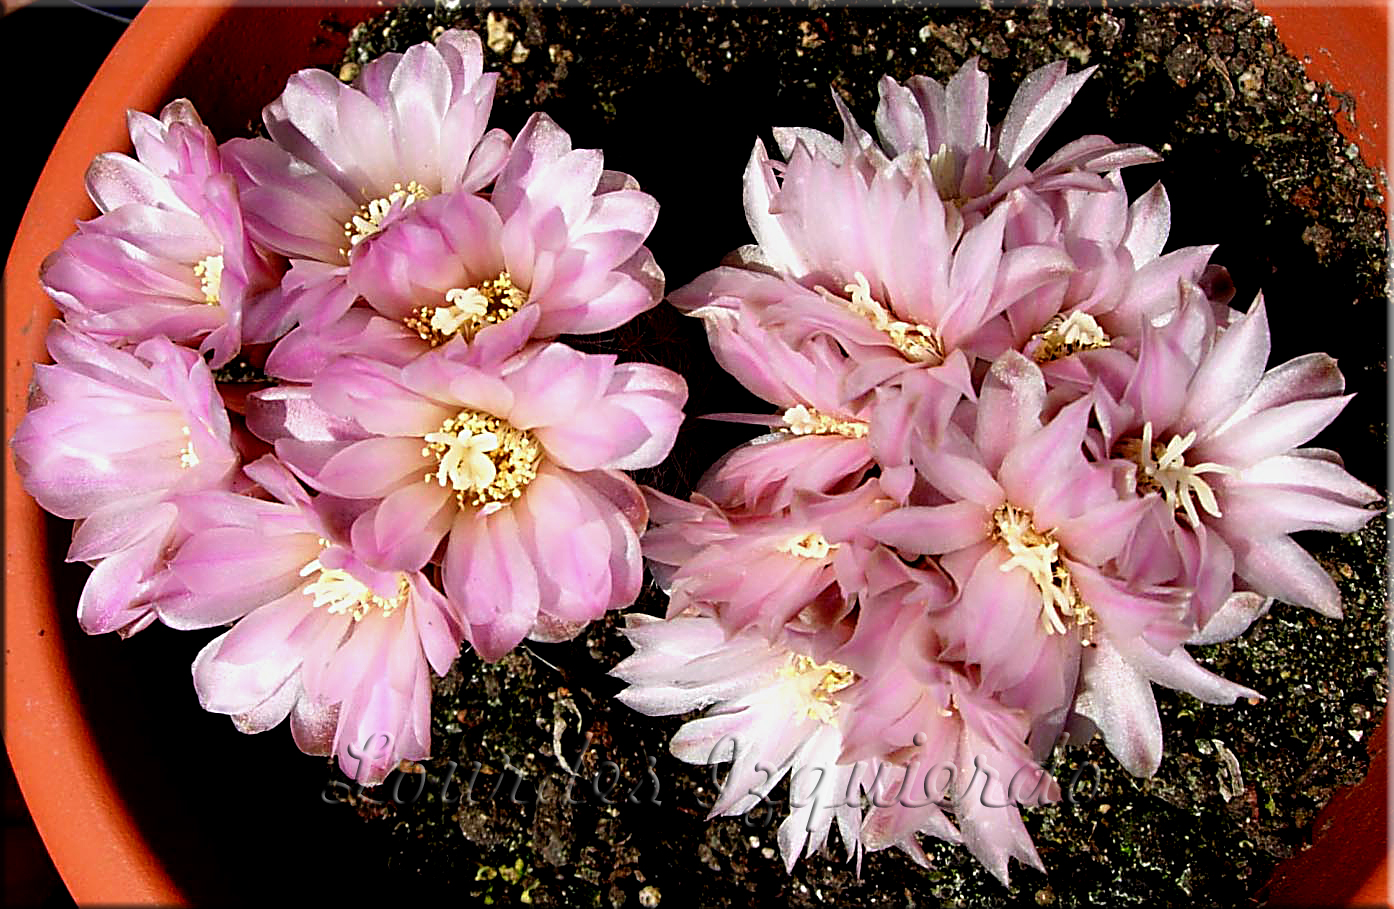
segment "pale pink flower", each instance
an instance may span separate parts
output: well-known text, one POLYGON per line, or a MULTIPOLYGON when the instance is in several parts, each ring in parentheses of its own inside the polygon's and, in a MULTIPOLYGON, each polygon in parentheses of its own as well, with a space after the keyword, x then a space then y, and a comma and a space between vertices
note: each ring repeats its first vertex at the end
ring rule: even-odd
POLYGON ((128 121, 138 160, 115 152, 97 156, 87 174, 88 191, 102 213, 98 218, 78 224, 78 231, 44 262, 40 279, 72 327, 104 342, 133 344, 162 335, 181 343, 198 343, 201 352, 212 352, 211 365, 219 368, 237 355, 244 340, 265 342, 275 337, 272 311, 278 306, 280 270, 246 235, 236 182, 223 168, 216 143, 187 99, 166 105, 159 119, 128 111, 128 121))
POLYGON ((482 46, 475 33, 451 30, 402 54, 389 53, 366 65, 351 86, 327 72, 308 68, 290 77, 282 95, 266 107, 262 116, 271 139, 231 140, 223 150, 240 183, 250 232, 263 245, 291 259, 291 267, 283 282, 285 327, 296 320, 321 325, 340 317, 357 296, 347 281, 349 265, 365 242, 390 229, 411 206, 432 196, 459 191, 472 194, 485 188, 502 169, 511 141, 502 130, 486 131, 497 74, 484 74, 482 46))
POLYGON ((443 598, 420 571, 376 570, 359 559, 345 541, 345 503, 323 496, 313 499, 275 458, 267 455, 244 470, 272 499, 266 500, 224 492, 199 493, 180 498, 181 519, 189 534, 170 568, 192 597, 163 618, 175 627, 196 628, 237 623, 202 649, 192 666, 195 686, 204 709, 232 715, 239 731, 260 733, 290 718, 291 731, 300 750, 315 755, 336 754, 342 771, 362 784, 377 784, 402 760, 421 760, 430 754, 430 670, 444 676, 458 654, 464 632, 443 598))
MULTIPOLYGON (((771 642, 753 628, 729 636, 715 617, 696 609, 667 620, 631 614, 625 633, 636 650, 611 672, 630 685, 616 697, 648 715, 671 715, 708 707, 702 716, 683 725, 669 743, 673 754, 693 764, 733 763, 710 815, 737 815, 757 810, 781 779, 789 775, 789 814, 779 826, 778 843, 787 868, 823 846, 834 821, 852 860, 862 852, 896 846, 926 865, 916 833, 964 844, 1005 884, 1010 857, 1042 867, 1020 819, 1019 805, 1058 799, 1055 782, 1033 763, 1025 741, 1028 725, 1023 711, 1006 708, 976 691, 968 679, 941 665, 932 684, 908 672, 904 653, 917 645, 898 622, 863 633, 876 637, 874 649, 856 636, 845 642, 846 627, 803 638, 771 642), (943 812, 953 809, 963 834, 943 812)), ((910 606, 898 610, 903 617, 917 612, 910 606)))
POLYGON ((1007 347, 1019 350, 1039 362, 1052 391, 1085 394, 1099 380, 1116 395, 1132 372, 1142 326, 1165 323, 1180 307, 1185 296, 1202 294, 1202 286, 1213 288, 1216 306, 1223 306, 1230 298, 1219 289, 1228 277, 1222 268, 1207 264, 1215 246, 1186 247, 1162 254, 1170 229, 1170 202, 1160 182, 1131 203, 1117 171, 1106 175, 1106 190, 1066 190, 1050 198, 1024 194, 1013 197, 1007 244, 1059 243, 1076 267, 1066 280, 1036 289, 1020 299, 979 335, 981 354, 993 356, 1007 347))
POLYGON ((842 714, 841 691, 855 681, 852 671, 838 664, 820 662, 801 652, 768 642, 753 629, 728 638, 720 623, 707 615, 683 615, 666 621, 631 613, 625 633, 636 652, 610 672, 630 685, 616 696, 625 704, 648 715, 672 715, 710 707, 703 716, 683 725, 668 744, 674 756, 693 764, 733 763, 709 816, 740 815, 757 807, 787 774, 790 778, 791 811, 778 828, 778 845, 787 868, 823 848, 835 822, 850 859, 860 861, 861 787, 859 767, 838 761, 844 745, 839 728, 842 714))
POLYGON ((855 490, 837 495, 798 494, 787 508, 772 512, 727 511, 698 492, 686 503, 653 490, 646 490, 653 526, 643 537, 644 554, 670 598, 669 615, 676 615, 694 606, 710 609, 731 634, 753 625, 769 638, 777 637, 786 625, 819 625, 837 622, 851 611, 863 583, 863 565, 872 542, 864 536, 864 527, 893 506, 873 479, 855 490))
MULTIPOLYGON (((662 298, 663 276, 643 243, 657 216, 658 204, 627 175, 605 170, 600 150, 572 149, 569 136, 544 114, 535 114, 522 129, 489 196, 460 191, 434 196, 411 206, 397 224, 353 255, 347 278, 349 285, 385 323, 367 329, 395 337, 394 349, 419 353, 449 341, 468 342, 474 361, 496 360, 515 352, 529 339, 614 329, 662 298)), ((283 378, 306 382, 337 352, 361 352, 346 331, 332 337, 335 323, 305 325, 291 332, 270 355, 268 371, 283 378)))
POLYGON ((1164 327, 1145 332, 1135 370, 1117 403, 1108 395, 1097 396, 1102 438, 1099 454, 1125 467, 1125 488, 1131 493, 1154 493, 1166 501, 1166 532, 1182 560, 1190 584, 1196 588, 1202 623, 1224 604, 1237 582, 1245 589, 1307 607, 1332 617, 1340 616, 1340 594, 1327 572, 1288 535, 1299 530, 1355 531, 1377 514, 1368 507, 1380 499, 1378 492, 1346 473, 1338 454, 1323 448, 1298 448, 1329 424, 1350 400, 1335 361, 1323 353, 1308 354, 1266 370, 1270 346, 1266 313, 1261 296, 1244 316, 1217 334, 1210 306, 1197 300, 1164 327))
POLYGON ((402 369, 358 357, 341 357, 318 374, 307 399, 297 401, 274 393, 253 396, 249 423, 275 443, 277 453, 312 486, 331 495, 372 501, 352 527, 353 548, 365 561, 384 567, 416 569, 434 557, 443 538, 443 587, 466 626, 468 639, 486 659, 496 660, 542 623, 551 637, 633 602, 643 578, 638 539, 648 515, 637 486, 620 471, 655 465, 668 454, 680 423, 687 389, 677 374, 649 364, 617 364, 614 357, 582 354, 561 344, 534 344, 487 371, 450 359, 448 348, 423 356, 402 369))
POLYGON ((964 661, 980 669, 982 685, 989 691, 1004 691, 1022 683, 1041 660, 1060 665, 1064 678, 1073 678, 1081 647, 1091 644, 1099 627, 1123 637, 1146 637, 1165 653, 1193 632, 1184 596, 1167 588, 1137 582, 1128 569, 1133 561, 1145 561, 1134 549, 1158 544, 1136 531, 1158 500, 1119 496, 1110 469, 1087 461, 1082 447, 1091 401, 1085 397, 1045 420, 1046 385, 1038 366, 1012 351, 998 359, 986 378, 967 433, 955 425, 940 448, 922 450, 914 464, 939 497, 887 513, 867 528, 872 536, 906 554, 935 556, 958 586, 957 599, 936 618, 937 631, 946 643, 943 659, 964 661))
POLYGON ((183 493, 228 487, 239 460, 231 445, 228 417, 207 365, 197 353, 160 337, 144 341, 130 350, 118 350, 53 321, 46 341, 54 364, 37 364, 29 409, 10 442, 24 489, 52 514, 79 521, 66 558, 96 565, 79 600, 78 617, 85 632, 131 634, 152 622, 161 603, 181 593, 164 571, 166 552, 177 543, 175 496, 183 493))
MULTIPOLYGON (((857 127, 839 103, 847 133, 843 143, 848 157, 858 156, 874 167, 885 167, 911 153, 927 160, 942 197, 955 202, 965 213, 986 210, 1020 186, 1042 193, 1075 188, 1103 189, 1101 173, 1132 165, 1159 161, 1160 157, 1141 145, 1115 143, 1101 135, 1088 135, 1067 143, 1033 170, 1025 165, 1040 142, 1096 67, 1069 74, 1065 61, 1054 62, 1029 73, 1021 82, 1001 123, 988 127, 989 80, 973 57, 944 86, 924 76, 912 76, 903 87, 890 77, 882 77, 875 123, 885 154, 857 127)), ((789 131, 789 135, 806 135, 806 131, 789 131)))
MULTIPOLYGON (((725 507, 738 507, 766 511, 786 508, 798 492, 840 492, 858 485, 873 463, 876 448, 896 444, 884 431, 873 434, 869 417, 872 407, 848 408, 841 403, 841 388, 851 364, 828 339, 819 339, 796 351, 736 307, 715 304, 701 311, 712 352, 718 362, 750 391, 781 409, 775 414, 708 413, 704 418, 765 426, 771 431, 729 452, 708 470, 696 486, 700 492, 725 507)), ((883 430, 892 427, 892 419, 880 419, 876 425, 883 430)))

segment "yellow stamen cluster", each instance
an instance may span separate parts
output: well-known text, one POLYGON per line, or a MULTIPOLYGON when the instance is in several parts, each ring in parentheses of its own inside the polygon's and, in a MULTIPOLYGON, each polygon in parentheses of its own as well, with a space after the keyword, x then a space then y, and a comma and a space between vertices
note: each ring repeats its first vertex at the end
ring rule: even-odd
POLYGON ((1222 516, 1213 489, 1199 476, 1204 473, 1233 474, 1233 468, 1209 462, 1187 465, 1183 455, 1196 440, 1197 434, 1194 430, 1184 436, 1176 435, 1165 445, 1153 442, 1153 424, 1149 421, 1144 424, 1141 439, 1128 439, 1120 443, 1119 451, 1139 465, 1137 484, 1139 492, 1155 491, 1161 493, 1175 511, 1184 512, 1193 527, 1198 525, 1200 519, 1191 495, 1199 500, 1202 508, 1210 515, 1217 518, 1222 516))
POLYGON ((186 426, 182 428, 182 434, 187 440, 180 454, 180 463, 181 469, 186 469, 194 467, 198 465, 200 461, 193 447, 191 437, 191 432, 190 427, 186 426))
POLYGON ((542 448, 531 433, 516 428, 503 419, 475 411, 464 410, 444 422, 440 428, 424 437, 423 457, 434 458, 437 464, 436 472, 425 474, 425 481, 454 488, 459 505, 483 506, 491 511, 521 496, 522 492, 535 477, 542 458, 542 448))
POLYGON ((434 347, 458 335, 469 341, 484 327, 506 321, 527 303, 527 294, 513 284, 509 272, 504 270, 495 278, 467 288, 453 288, 445 294, 446 306, 420 307, 404 320, 405 324, 434 347))
POLYGON ((1033 359, 1041 363, 1053 361, 1082 351, 1111 347, 1111 340, 1094 318, 1086 312, 1076 311, 1067 316, 1057 315, 1048 321, 1041 331, 1034 336, 1041 342, 1033 354, 1033 359))
POLYGON ((839 544, 832 544, 820 533, 814 531, 794 537, 777 546, 778 551, 787 553, 800 558, 822 560, 827 558, 831 551, 837 548, 839 544))
POLYGON ((862 272, 855 272, 856 283, 845 285, 844 290, 850 295, 850 299, 843 299, 820 287, 815 288, 825 299, 842 306, 865 319, 888 337, 894 347, 909 361, 937 365, 943 361, 944 351, 942 342, 930 327, 894 319, 889 311, 872 297, 868 280, 862 272))
POLYGON ((1010 558, 999 567, 1004 572, 1019 568, 1027 572, 1040 591, 1042 599, 1042 622, 1047 634, 1065 634, 1068 628, 1062 618, 1072 618, 1081 631, 1084 645, 1090 645, 1090 628, 1095 620, 1091 610, 1081 599, 1070 574, 1059 553, 1059 542, 1049 533, 1042 533, 1034 527, 1031 514, 1008 503, 994 511, 989 535, 1007 548, 1010 558))
POLYGON ((410 585, 406 575, 399 572, 397 593, 391 598, 381 597, 360 581, 342 569, 324 567, 316 558, 305 565, 299 573, 301 577, 316 576, 315 580, 302 589, 302 593, 313 598, 313 608, 326 607, 330 614, 348 614, 356 623, 375 610, 387 617, 407 602, 410 585))
POLYGON ((780 430, 796 436, 811 435, 840 435, 850 438, 864 438, 869 432, 869 424, 860 420, 844 420, 801 405, 785 410, 783 417, 786 426, 780 430))
POLYGON ((403 209, 430 196, 430 192, 413 179, 404 186, 400 183, 394 183, 392 191, 385 196, 368 201, 343 225, 345 236, 349 244, 348 249, 341 248, 340 253, 347 256, 348 250, 375 234, 382 228, 382 222, 399 201, 403 209))
POLYGON ((835 694, 856 682, 856 674, 849 668, 836 662, 818 663, 802 654, 791 654, 786 664, 778 670, 778 677, 795 690, 806 717, 825 723, 833 723, 839 704, 835 694))
POLYGON ((218 305, 220 301, 221 279, 224 263, 223 257, 219 255, 213 255, 201 259, 193 268, 194 275, 200 279, 200 291, 204 294, 206 305, 218 305))

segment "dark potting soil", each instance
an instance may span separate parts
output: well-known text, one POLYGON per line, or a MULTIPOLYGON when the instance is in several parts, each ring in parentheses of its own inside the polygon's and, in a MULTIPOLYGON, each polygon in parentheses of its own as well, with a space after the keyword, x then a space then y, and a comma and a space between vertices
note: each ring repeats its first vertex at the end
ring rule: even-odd
MULTIPOLYGON (((629 652, 612 616, 567 645, 527 645, 493 666, 468 653, 434 691, 433 759, 393 775, 385 786, 359 794, 334 783, 345 824, 359 814, 381 844, 382 874, 487 903, 568 906, 749 905, 752 900, 796 906, 1252 905, 1277 862, 1308 843, 1313 819, 1335 791, 1364 777, 1367 745, 1386 703, 1386 530, 1379 519, 1359 534, 1301 538, 1337 577, 1348 613, 1338 622, 1280 603, 1241 640, 1193 651, 1210 668, 1265 695, 1266 700, 1221 708, 1157 688, 1167 751, 1155 779, 1135 780, 1097 742, 1058 752, 1051 768, 1064 781, 1087 762, 1099 770, 1084 773, 1075 804, 1028 809, 1025 817, 1048 874, 1013 865, 1010 890, 994 882, 963 849, 927 840, 931 871, 892 851, 867 856, 858 875, 839 846, 785 873, 774 838, 782 807, 743 818, 704 819, 717 787, 710 771, 671 758, 665 744, 682 720, 641 717, 612 698, 620 686, 604 673, 629 652)), ((1387 438, 1384 346, 1387 261, 1381 183, 1337 130, 1331 108, 1351 101, 1308 79, 1266 19, 1242 3, 1144 9, 565 8, 515 7, 494 11, 458 4, 392 11, 355 28, 340 76, 351 80, 362 63, 455 26, 476 28, 487 41, 487 67, 501 73, 493 123, 515 132, 533 110, 546 111, 571 133, 576 146, 604 148, 607 166, 633 174, 663 205, 649 245, 676 288, 749 239, 741 210, 740 178, 753 142, 773 125, 807 125, 839 133, 828 88, 840 92, 860 122, 870 123, 880 75, 945 78, 972 55, 991 76, 994 123, 1025 73, 1058 58, 1099 68, 1041 148, 1047 152, 1088 131, 1151 146, 1166 160, 1124 174, 1131 194, 1163 180, 1173 205, 1172 246, 1219 242, 1213 260, 1231 270, 1242 308, 1262 289, 1269 304, 1274 363, 1316 349, 1337 356, 1356 398, 1317 443, 1338 449, 1355 476, 1384 490, 1387 438)), ((716 368, 699 324, 662 305, 620 332, 574 344, 665 364, 685 374, 692 391, 688 414, 766 408, 716 368)), ((638 475, 640 481, 684 497, 708 464, 747 435, 735 427, 689 419, 668 465, 638 475)), ((664 597, 649 584, 635 609, 661 614, 664 597)))

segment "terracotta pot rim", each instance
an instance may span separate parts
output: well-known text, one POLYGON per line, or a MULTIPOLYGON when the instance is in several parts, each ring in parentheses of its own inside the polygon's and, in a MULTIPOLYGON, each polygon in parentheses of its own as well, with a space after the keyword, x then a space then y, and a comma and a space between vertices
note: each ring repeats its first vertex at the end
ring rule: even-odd
MULTIPOLYGON (((77 903, 187 904, 187 898, 140 833, 101 756, 69 682, 68 660, 58 630, 73 616, 57 614, 43 513, 22 489, 11 457, 5 452, 5 746, 36 825, 63 880, 77 903)), ((129 108, 156 111, 164 102, 176 74, 234 4, 223 0, 152 0, 129 26, 76 106, 43 170, 18 231, 0 286, 5 310, 6 373, 5 438, 11 438, 25 410, 31 363, 44 356, 43 333, 56 311, 34 280, 40 261, 71 232, 73 222, 96 213, 83 194, 73 192, 96 153, 129 147, 124 121, 111 113, 129 108)), ((1300 30, 1292 18, 1312 6, 1318 16, 1328 15, 1331 5, 1310 0, 1270 0, 1259 5, 1276 19, 1286 38, 1300 30)), ((1357 899, 1384 899, 1388 857, 1362 886, 1357 899)), ((1382 129, 1356 136, 1369 160, 1387 162, 1382 129)), ((1384 0, 1364 0, 1340 5, 1364 9, 1378 7, 1387 31, 1388 13, 1384 0)), ((1350 74, 1339 67, 1313 76, 1340 82, 1350 74)), ((1328 65, 1320 54, 1312 54, 1314 64, 1328 65)), ((1386 97, 1381 83, 1378 103, 1386 97)))
MULTIPOLYGON (((76 902, 182 904, 188 901, 144 840, 103 762, 69 682, 68 661, 58 629, 73 616, 56 614, 43 513, 22 489, 7 450, 5 460, 5 745, 27 805, 58 871, 76 902)), ((8 354, 4 438, 10 438, 25 410, 31 362, 43 356, 43 334, 56 311, 35 282, 40 261, 71 232, 74 221, 96 214, 84 194, 74 193, 95 153, 129 147, 124 120, 111 111, 159 108, 173 77, 224 13, 225 3, 208 3, 181 7, 153 0, 124 33, 75 108, 43 170, 18 231, 4 274, 5 343, 8 354)))

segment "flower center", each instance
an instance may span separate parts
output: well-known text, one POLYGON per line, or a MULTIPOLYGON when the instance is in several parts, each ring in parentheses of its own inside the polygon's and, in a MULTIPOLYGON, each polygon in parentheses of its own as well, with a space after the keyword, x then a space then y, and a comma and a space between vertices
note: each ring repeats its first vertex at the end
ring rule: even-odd
POLYGON ((186 426, 182 428, 182 433, 187 440, 180 454, 180 465, 181 469, 186 469, 194 467, 198 465, 200 461, 193 447, 191 437, 191 432, 190 427, 186 426))
POLYGON ((398 590, 392 598, 381 597, 366 585, 342 569, 324 567, 317 558, 305 565, 299 573, 301 577, 316 575, 315 580, 302 589, 303 594, 313 597, 313 608, 325 606, 330 614, 349 614, 354 622, 360 621, 373 610, 378 610, 385 616, 389 616, 406 602, 409 592, 409 580, 403 572, 398 574, 398 590))
POLYGON ((791 654, 785 665, 778 670, 778 677, 791 688, 806 717, 830 724, 834 721, 839 704, 836 693, 856 682, 856 674, 849 668, 836 662, 818 663, 802 654, 791 654))
POLYGON ((201 259, 193 268, 194 275, 200 279, 200 290, 204 294, 206 305, 219 305, 220 299, 221 279, 224 261, 222 255, 213 255, 201 259))
POLYGON ((957 176, 956 158, 952 150, 948 148, 946 144, 941 144, 937 152, 930 157, 928 164, 931 177, 941 198, 949 201, 960 202, 959 195, 959 183, 957 176))
POLYGON ((838 548, 838 544, 832 544, 820 533, 813 531, 794 537, 776 547, 778 551, 788 553, 800 558, 821 560, 826 559, 832 550, 838 548))
POLYGON ((828 301, 845 307, 868 321, 872 326, 886 335, 894 347, 909 361, 938 365, 943 361, 944 353, 943 343, 930 327, 894 319, 889 311, 871 296, 869 283, 863 273, 855 272, 856 283, 845 285, 844 289, 851 297, 845 300, 820 287, 814 288, 828 301))
POLYGON ((446 306, 420 307, 405 319, 404 323, 434 347, 457 335, 469 342, 482 328, 505 321, 527 303, 527 294, 512 283, 509 272, 504 270, 495 278, 467 288, 453 288, 445 293, 446 306))
POLYGON ((492 415, 466 410, 443 422, 440 429, 425 435, 422 456, 435 458, 438 466, 435 474, 425 474, 425 480, 454 488, 459 505, 482 505, 488 513, 519 497, 535 476, 542 457, 542 449, 531 433, 515 428, 506 421, 492 415))
MULTIPOLYGON (((404 186, 400 183, 394 183, 392 191, 386 195, 366 202, 350 220, 344 223, 344 233, 350 249, 380 231, 389 214, 395 210, 404 210, 413 204, 429 197, 430 192, 413 179, 404 186)), ((347 256, 347 250, 341 248, 340 252, 347 256)))
POLYGON ((1032 355, 1034 360, 1041 363, 1050 362, 1082 351, 1111 347, 1111 340, 1094 318, 1086 312, 1076 311, 1067 316, 1057 315, 1048 321, 1041 331, 1033 337, 1040 341, 1032 355))
POLYGON ((1174 510, 1183 511, 1193 527, 1199 525, 1199 516, 1192 498, 1197 499, 1206 513, 1217 518, 1222 516, 1212 489, 1199 475, 1207 473, 1226 474, 1235 473, 1233 468, 1209 462, 1187 465, 1183 455, 1197 439, 1194 430, 1184 436, 1176 435, 1165 445, 1153 442, 1153 424, 1149 421, 1144 424, 1141 439, 1126 439, 1119 444, 1120 452, 1139 465, 1137 488, 1141 494, 1151 491, 1160 492, 1174 510))
POLYGON ((1059 542, 1049 533, 1042 533, 1033 526, 1031 513, 1005 503, 993 513, 990 535, 1007 548, 1010 558, 999 567, 1004 573, 1018 567, 1026 571, 1040 591, 1042 599, 1042 622, 1047 634, 1065 634, 1067 629, 1062 617, 1073 618, 1076 625, 1081 628, 1084 645, 1089 646, 1090 627, 1094 621, 1092 611, 1081 600, 1067 568, 1059 554, 1059 542))
POLYGON ((796 436, 811 435, 840 435, 850 438, 863 438, 869 433, 869 424, 859 420, 844 420, 801 405, 785 410, 783 417, 786 427, 779 430, 796 436))

